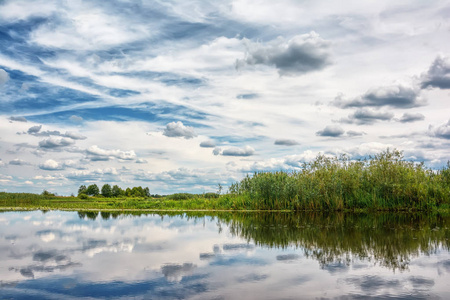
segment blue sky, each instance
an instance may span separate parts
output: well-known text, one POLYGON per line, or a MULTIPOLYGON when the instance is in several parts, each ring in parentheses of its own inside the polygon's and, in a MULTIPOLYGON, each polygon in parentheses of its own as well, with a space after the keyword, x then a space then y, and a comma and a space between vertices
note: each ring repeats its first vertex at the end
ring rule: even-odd
POLYGON ((0 191, 41 192, 45 189, 65 195, 76 192, 79 184, 108 183, 123 186, 148 186, 152 193, 195 192, 216 191, 218 182, 225 186, 255 171, 294 170, 320 153, 332 155, 346 154, 355 159, 379 152, 389 147, 402 150, 407 159, 424 162, 430 167, 439 168, 450 159, 450 43, 448 38, 450 5, 449 1, 347 1, 336 3, 325 1, 124 1, 17 1, 0 1, 0 191))

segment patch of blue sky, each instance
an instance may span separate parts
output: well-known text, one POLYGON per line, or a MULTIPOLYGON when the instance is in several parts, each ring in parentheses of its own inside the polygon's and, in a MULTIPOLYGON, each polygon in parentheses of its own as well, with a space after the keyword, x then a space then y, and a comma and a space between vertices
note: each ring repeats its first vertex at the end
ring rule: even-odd
POLYGON ((14 23, 4 24, 0 24, 0 53, 11 58, 22 62, 23 63, 33 63, 42 64, 40 58, 45 58, 54 57, 57 53, 55 50, 37 46, 36 44, 29 43, 29 33, 40 25, 48 22, 48 19, 42 18, 33 18, 26 20, 22 20, 14 23))
POLYGON ((59 87, 31 80, 27 81, 21 81, 18 83, 13 83, 14 87, 6 89, 5 96, 11 101, 0 101, 0 111, 4 113, 24 114, 50 111, 54 111, 60 107, 75 104, 100 100, 97 96, 71 89, 67 88, 59 87), (22 83, 27 83, 27 90, 22 90, 22 83))
POLYGON ((75 115, 82 118, 86 121, 116 121, 120 122, 125 121, 142 121, 154 123, 158 123, 163 126, 170 122, 182 120, 184 125, 195 127, 198 128, 207 126, 193 120, 195 119, 199 121, 205 119, 207 115, 203 113, 191 111, 187 108, 182 106, 165 107, 161 107, 146 105, 146 107, 129 108, 129 107, 114 106, 91 108, 74 109, 49 113, 37 114, 31 116, 27 116, 27 120, 43 123, 54 123, 67 122, 71 116, 75 115))
POLYGON ((267 138, 268 137, 257 135, 259 136, 248 137, 242 136, 228 135, 224 135, 222 136, 210 136, 211 139, 217 142, 217 145, 220 146, 220 144, 243 144, 250 143, 258 141, 258 142, 262 140, 267 138))

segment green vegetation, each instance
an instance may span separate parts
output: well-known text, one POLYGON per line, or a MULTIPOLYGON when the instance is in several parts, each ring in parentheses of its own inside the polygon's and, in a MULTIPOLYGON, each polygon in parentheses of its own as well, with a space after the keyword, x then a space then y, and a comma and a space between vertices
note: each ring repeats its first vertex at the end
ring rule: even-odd
POLYGON ((229 190, 229 194, 239 200, 236 207, 266 210, 270 209, 305 210, 341 210, 356 209, 379 210, 426 210, 442 207, 448 208, 450 203, 450 162, 441 170, 435 171, 426 168, 423 163, 419 164, 403 160, 401 152, 388 150, 362 161, 351 161, 346 156, 331 158, 321 155, 309 163, 304 163, 301 172, 294 172, 256 173, 252 177, 248 176, 238 183, 233 184, 229 190))
POLYGON ((107 198, 116 197, 151 197, 149 187, 143 188, 141 186, 137 187, 133 187, 132 189, 128 188, 124 190, 115 184, 112 188, 110 184, 104 184, 101 189, 101 194, 100 190, 96 184, 92 184, 87 187, 85 185, 81 185, 78 190, 78 197, 82 199, 87 199, 86 195, 87 196, 98 196, 100 195, 107 198))
POLYGON ((441 210, 450 210, 450 163, 440 170, 432 170, 425 167, 423 163, 419 164, 403 160, 401 152, 388 150, 369 158, 359 161, 351 161, 347 157, 333 158, 320 155, 312 162, 303 164, 301 171, 295 172, 263 172, 257 173, 231 185, 227 194, 221 195, 222 185, 217 193, 196 194, 180 193, 165 196, 151 195, 148 188, 137 187, 122 189, 116 185, 104 184, 100 190, 96 184, 79 186, 78 197, 59 197, 45 191, 40 195, 12 193, 0 193, 0 207, 7 208, 40 209, 69 209, 162 210, 271 210, 360 211, 441 210))

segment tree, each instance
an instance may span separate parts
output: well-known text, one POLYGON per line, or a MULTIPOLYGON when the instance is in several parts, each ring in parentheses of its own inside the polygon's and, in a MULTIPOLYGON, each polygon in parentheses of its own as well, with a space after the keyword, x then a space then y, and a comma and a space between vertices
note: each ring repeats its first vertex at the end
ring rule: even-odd
POLYGON ((86 194, 88 195, 95 196, 99 195, 99 191, 100 193, 98 186, 96 184, 92 184, 87 187, 86 194))
POLYGON ((148 187, 147 187, 145 188, 144 189, 145 197, 150 197, 151 196, 150 191, 148 187))
POLYGON ((112 188, 112 196, 114 197, 118 197, 123 195, 124 193, 124 192, 118 185, 114 185, 112 188))
POLYGON ((101 194, 105 197, 111 197, 112 195, 112 189, 110 185, 108 184, 104 184, 101 189, 101 194))
POLYGON ((86 195, 87 191, 87 189, 85 185, 81 185, 78 190, 78 196, 82 195, 82 194, 86 195))

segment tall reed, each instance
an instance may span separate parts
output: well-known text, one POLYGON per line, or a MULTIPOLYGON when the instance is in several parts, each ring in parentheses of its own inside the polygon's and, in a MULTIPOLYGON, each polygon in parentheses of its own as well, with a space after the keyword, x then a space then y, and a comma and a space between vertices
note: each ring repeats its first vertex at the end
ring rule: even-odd
POLYGON ((363 160, 354 161, 345 156, 337 157, 317 156, 315 160, 308 163, 304 163, 300 171, 286 172, 259 172, 231 185, 229 191, 235 208, 262 209, 325 210, 362 209, 387 210, 403 210, 407 209, 424 210, 439 207, 448 207, 450 203, 450 162, 441 170, 433 171, 422 164, 404 160, 402 152, 388 149, 376 155, 363 160))

